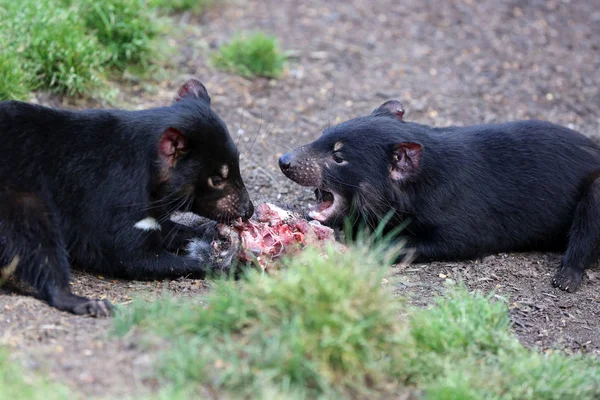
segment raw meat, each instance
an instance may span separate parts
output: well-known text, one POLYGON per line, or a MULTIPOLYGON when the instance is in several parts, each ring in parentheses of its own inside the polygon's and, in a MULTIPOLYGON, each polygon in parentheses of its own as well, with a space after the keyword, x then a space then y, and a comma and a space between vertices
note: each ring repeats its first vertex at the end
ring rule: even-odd
POLYGON ((332 229, 322 225, 317 221, 308 221, 297 214, 286 211, 270 203, 264 203, 257 206, 254 216, 251 220, 245 222, 237 221, 232 225, 219 225, 219 233, 223 238, 213 241, 212 245, 216 252, 220 252, 233 244, 240 244, 241 250, 238 259, 243 262, 254 262, 260 266, 262 270, 267 271, 278 267, 276 260, 284 254, 288 255, 308 245, 322 246, 327 243, 335 243, 340 250, 344 247, 335 242, 335 235, 332 229))

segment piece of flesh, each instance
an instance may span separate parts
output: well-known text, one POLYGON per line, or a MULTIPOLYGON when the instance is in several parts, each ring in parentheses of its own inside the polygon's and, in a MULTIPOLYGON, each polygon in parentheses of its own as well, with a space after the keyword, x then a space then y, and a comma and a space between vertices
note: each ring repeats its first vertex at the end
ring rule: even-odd
MULTIPOLYGON (((254 217, 247 222, 237 221, 231 225, 219 225, 220 239, 213 241, 212 245, 216 252, 220 252, 233 243, 240 243, 241 247, 239 258, 240 262, 255 262, 264 272, 279 268, 277 261, 282 255, 290 255, 308 245, 322 247, 328 243, 336 243, 334 230, 322 225, 317 221, 308 221, 295 213, 289 212, 269 203, 264 203, 257 206, 254 217)), ((341 245, 337 243, 338 249, 343 249, 341 245)))

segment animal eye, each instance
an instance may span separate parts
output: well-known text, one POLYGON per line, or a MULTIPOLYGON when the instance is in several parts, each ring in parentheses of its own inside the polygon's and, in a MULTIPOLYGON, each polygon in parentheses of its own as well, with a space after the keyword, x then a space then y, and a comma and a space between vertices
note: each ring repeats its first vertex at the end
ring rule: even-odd
POLYGON ((213 176, 209 178, 208 182, 210 187, 219 187, 223 185, 224 184, 224 180, 222 177, 218 176, 213 176))
POLYGON ((333 153, 332 157, 335 162, 339 164, 343 163, 345 160, 341 157, 339 153, 333 153))

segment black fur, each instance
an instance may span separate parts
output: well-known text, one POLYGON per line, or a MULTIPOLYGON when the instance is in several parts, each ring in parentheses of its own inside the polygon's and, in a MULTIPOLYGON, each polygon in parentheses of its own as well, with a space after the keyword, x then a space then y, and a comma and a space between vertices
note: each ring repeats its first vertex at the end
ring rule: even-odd
POLYGON ((105 315, 109 313, 110 303, 76 296, 71 293, 69 282, 70 265, 120 277, 140 279, 201 274, 206 265, 214 263, 209 250, 195 258, 177 255, 168 251, 184 245, 187 238, 215 233, 205 230, 201 232, 172 222, 169 217, 175 211, 190 211, 209 218, 225 222, 238 217, 250 218, 253 207, 240 175, 237 150, 223 122, 210 108, 210 98, 201 82, 193 80, 182 87, 175 102, 171 106, 140 111, 103 110, 65 111, 13 101, 0 102, 0 267, 5 274, 9 273, 7 266, 16 266, 14 276, 31 284, 50 305, 78 314, 105 315))
POLYGON ((403 109, 388 102, 368 116, 353 119, 326 130, 320 138, 285 155, 280 160, 280 166, 285 175, 303 186, 317 186, 317 195, 328 200, 335 198, 335 206, 316 216, 328 225, 339 225, 344 218, 354 214, 353 223, 364 222, 373 228, 389 211, 394 213, 388 228, 409 222, 403 233, 421 260, 444 259, 467 259, 498 252, 531 250, 566 251, 560 268, 554 278, 554 285, 572 292, 580 285, 584 269, 596 260, 600 234, 600 147, 591 140, 572 130, 543 121, 524 121, 493 125, 438 128, 402 121, 403 109))

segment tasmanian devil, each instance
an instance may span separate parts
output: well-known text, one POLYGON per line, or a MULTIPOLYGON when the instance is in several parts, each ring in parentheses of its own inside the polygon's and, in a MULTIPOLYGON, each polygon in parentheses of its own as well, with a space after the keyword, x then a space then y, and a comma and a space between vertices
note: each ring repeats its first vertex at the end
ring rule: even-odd
POLYGON ((189 80, 179 91, 175 102, 170 106, 139 111, 107 110, 100 109, 77 111, 60 110, 14 101, 0 102, 0 271, 4 277, 11 274, 31 285, 51 306, 77 314, 110 315, 111 306, 108 301, 93 300, 72 294, 68 277, 71 264, 105 274, 129 278, 157 278, 201 274, 206 267, 230 260, 230 255, 216 260, 208 242, 204 248, 195 242, 193 255, 178 255, 169 251, 185 245, 186 241, 203 233, 173 222, 169 217, 175 211, 189 211, 223 223, 241 217, 247 219, 253 214, 253 207, 240 174, 238 153, 225 124, 210 107, 210 98, 203 84, 196 80, 189 80))
POLYGON ((373 226, 391 213, 388 228, 407 223, 403 233, 409 246, 416 250, 418 260, 475 258, 490 253, 527 250, 566 251, 553 281, 554 285, 572 293, 581 283, 584 269, 596 260, 600 231, 600 147, 588 138, 572 130, 543 121, 524 121, 499 124, 438 128, 404 121, 402 104, 393 100, 385 103, 369 115, 349 120, 326 130, 321 137, 282 156, 279 161, 282 172, 298 184, 317 187, 318 204, 309 215, 327 225, 338 225, 346 216, 373 226))

